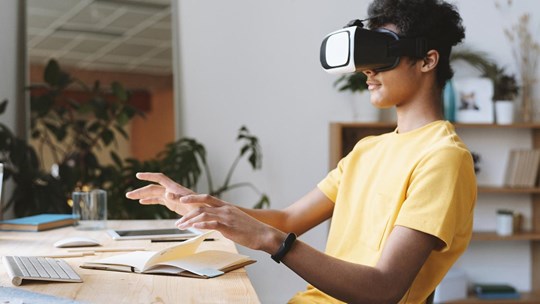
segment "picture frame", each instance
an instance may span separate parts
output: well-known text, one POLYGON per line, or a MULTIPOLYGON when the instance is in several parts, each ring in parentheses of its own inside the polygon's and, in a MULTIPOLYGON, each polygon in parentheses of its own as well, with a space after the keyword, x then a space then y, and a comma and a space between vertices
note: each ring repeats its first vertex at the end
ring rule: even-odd
POLYGON ((494 107, 492 99, 494 90, 493 82, 489 78, 475 77, 466 77, 466 78, 453 79, 455 94, 455 121, 462 123, 484 123, 489 124, 494 123, 494 107))

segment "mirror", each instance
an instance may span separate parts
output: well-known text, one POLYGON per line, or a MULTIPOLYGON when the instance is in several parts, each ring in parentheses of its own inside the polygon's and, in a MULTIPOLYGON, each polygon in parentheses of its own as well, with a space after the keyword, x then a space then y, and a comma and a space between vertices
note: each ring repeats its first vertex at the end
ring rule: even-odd
POLYGON ((124 158, 129 156, 141 159, 150 158, 163 149, 165 144, 174 140, 174 125, 172 67, 171 0, 27 0, 27 41, 29 65, 29 80, 31 84, 43 83, 44 68, 48 61, 53 58, 57 60, 63 70, 90 86, 98 79, 103 87, 107 87, 114 81, 118 81, 127 89, 146 92, 144 100, 139 100, 139 106, 145 113, 146 119, 138 118, 134 119, 129 127, 130 140, 118 143, 118 151, 124 158))

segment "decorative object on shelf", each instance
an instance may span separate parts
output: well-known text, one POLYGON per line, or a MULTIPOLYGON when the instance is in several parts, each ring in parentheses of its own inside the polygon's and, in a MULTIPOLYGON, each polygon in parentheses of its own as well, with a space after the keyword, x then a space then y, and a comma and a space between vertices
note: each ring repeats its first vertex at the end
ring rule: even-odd
POLYGON ((493 98, 495 109, 495 120, 497 124, 512 124, 514 121, 514 102, 519 92, 519 86, 518 86, 514 75, 507 74, 503 68, 499 68, 495 68, 496 74, 494 77, 495 85, 493 98))
POLYGON ((504 209, 499 209, 501 210, 497 210, 496 223, 496 231, 497 235, 502 236, 509 236, 513 234, 513 230, 514 225, 513 223, 514 215, 513 211, 504 209))
POLYGON ((469 49, 462 49, 452 53, 452 60, 462 60, 466 62, 477 69, 482 73, 482 77, 488 77, 493 83, 493 97, 495 112, 495 121, 499 124, 512 124, 514 121, 514 102, 519 92, 520 87, 518 85, 515 76, 506 72, 505 68, 492 61, 486 53, 469 49))
POLYGON ((455 112, 456 108, 455 107, 456 101, 455 90, 452 79, 451 79, 446 82, 443 92, 443 99, 444 115, 445 119, 451 122, 455 122, 455 112))
POLYGON ((531 188, 535 187, 538 175, 540 164, 540 149, 511 149, 509 155, 505 175, 504 185, 509 187, 524 188, 531 188))
POLYGON ((362 72, 355 72, 353 73, 343 75, 334 82, 334 86, 338 87, 338 91, 342 92, 349 91, 351 94, 351 107, 354 121, 375 122, 380 120, 380 110, 371 104, 369 100, 369 96, 367 92, 368 86, 366 82, 368 77, 362 72))
POLYGON ((507 284, 475 284, 473 287, 475 293, 479 299, 486 300, 492 300, 513 299, 519 299, 520 295, 518 291, 512 286, 507 284))
MULTIPOLYGON (((534 106, 534 90, 538 81, 537 76, 538 62, 540 55, 540 43, 536 40, 529 27, 531 17, 528 12, 520 15, 518 21, 509 28, 504 28, 504 33, 512 48, 512 54, 514 58, 521 81, 521 100, 520 117, 523 122, 532 122, 536 113, 534 106)), ((502 10, 502 5, 496 0, 495 5, 497 9, 502 10)), ((512 1, 507 1, 508 6, 512 6, 512 1)))
POLYGON ((473 77, 467 77, 469 78, 454 79, 454 84, 457 103, 455 104, 456 122, 469 123, 493 123, 493 107, 492 103, 493 89, 493 84, 491 80, 487 78, 473 77))

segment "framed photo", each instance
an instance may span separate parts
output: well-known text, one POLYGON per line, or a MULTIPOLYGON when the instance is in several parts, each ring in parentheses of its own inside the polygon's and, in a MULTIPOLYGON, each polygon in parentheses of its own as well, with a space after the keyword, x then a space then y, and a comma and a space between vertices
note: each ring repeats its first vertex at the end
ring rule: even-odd
POLYGON ((494 114, 492 96, 493 98, 493 84, 491 80, 487 78, 475 77, 470 77, 468 78, 454 79, 455 101, 455 118, 456 122, 469 123, 494 123, 494 114))

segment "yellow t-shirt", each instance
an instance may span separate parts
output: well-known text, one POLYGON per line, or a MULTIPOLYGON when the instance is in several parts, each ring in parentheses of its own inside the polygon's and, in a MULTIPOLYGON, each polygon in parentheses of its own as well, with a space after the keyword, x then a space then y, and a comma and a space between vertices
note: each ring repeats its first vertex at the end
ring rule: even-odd
MULTIPOLYGON (((335 203, 326 251, 328 255, 347 261, 370 266, 375 266, 380 257, 386 241, 394 226, 398 225, 421 231, 435 236, 444 242, 444 248, 431 254, 400 303, 424 303, 453 264, 466 249, 472 235, 473 210, 476 199, 476 181, 471 154, 457 135, 452 124, 445 121, 436 121, 418 129, 402 134, 395 132, 364 138, 358 142, 352 152, 340 161, 337 167, 328 174, 318 185, 319 189, 335 203)), ((307 290, 296 294, 288 303, 342 303, 309 285, 307 290)))

